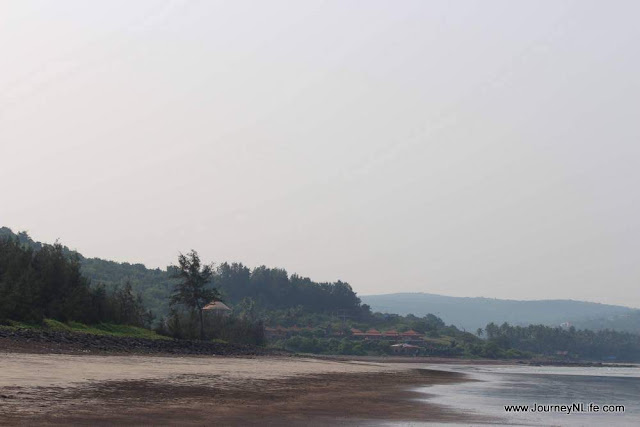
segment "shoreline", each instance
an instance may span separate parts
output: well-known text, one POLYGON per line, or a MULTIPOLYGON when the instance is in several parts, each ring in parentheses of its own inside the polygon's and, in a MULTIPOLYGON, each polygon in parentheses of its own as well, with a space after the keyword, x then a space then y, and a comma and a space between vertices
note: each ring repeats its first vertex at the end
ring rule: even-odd
POLYGON ((291 357, 310 357, 321 360, 374 362, 381 363, 469 364, 482 365, 516 365, 572 367, 639 367, 638 363, 620 362, 606 362, 582 360, 568 361, 545 359, 477 359, 458 357, 425 356, 417 357, 389 355, 383 356, 331 355, 293 353, 285 350, 244 344, 191 340, 137 338, 76 332, 26 329, 10 329, 0 327, 0 352, 31 354, 108 355, 183 356, 197 357, 201 356, 248 357, 280 356, 291 357))
POLYGON ((570 367, 592 367, 596 368, 627 367, 635 368, 640 366, 638 363, 619 362, 619 363, 577 360, 578 361, 562 361, 531 359, 480 359, 448 357, 428 356, 409 357, 405 356, 354 356, 332 355, 313 355, 309 354, 308 357, 314 357, 323 360, 376 362, 381 363, 431 364, 463 365, 526 366, 570 367))
POLYGON ((0 360, 7 369, 0 376, 0 425, 45 424, 51 425, 72 424, 207 424, 260 425, 268 424, 313 425, 357 424, 379 422, 492 422, 487 418, 458 413, 456 409, 429 403, 427 395, 415 389, 434 385, 462 383, 473 380, 460 373, 428 369, 418 369, 405 364, 274 357, 241 358, 237 357, 168 357, 92 356, 0 353, 0 360), (50 374, 45 377, 33 369, 33 365, 50 374))

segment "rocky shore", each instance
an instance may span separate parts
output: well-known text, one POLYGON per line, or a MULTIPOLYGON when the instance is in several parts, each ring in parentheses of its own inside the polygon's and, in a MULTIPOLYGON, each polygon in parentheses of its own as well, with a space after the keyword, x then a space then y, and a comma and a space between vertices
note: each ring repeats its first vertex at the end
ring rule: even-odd
POLYGON ((62 331, 53 331, 30 329, 0 329, 0 352, 42 353, 65 354, 125 354, 192 355, 252 356, 282 354, 281 352, 255 346, 228 343, 167 339, 153 339, 111 336, 62 331))

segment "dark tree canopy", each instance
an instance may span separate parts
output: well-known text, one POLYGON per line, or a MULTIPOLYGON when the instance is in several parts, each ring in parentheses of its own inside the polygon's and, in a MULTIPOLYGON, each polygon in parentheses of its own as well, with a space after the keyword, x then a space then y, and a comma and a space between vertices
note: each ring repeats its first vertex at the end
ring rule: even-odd
POLYGON ((251 270, 240 263, 221 263, 215 271, 215 279, 218 289, 228 297, 229 301, 238 303, 247 298, 251 298, 261 307, 267 309, 281 309, 301 307, 308 311, 320 313, 341 310, 349 310, 355 313, 363 310, 359 299, 348 283, 340 281, 332 283, 317 283, 308 278, 294 274, 290 276, 284 269, 261 266, 251 270))
POLYGON ((134 294, 131 284, 121 289, 107 291, 103 285, 91 286, 90 280, 82 275, 79 255, 69 253, 61 244, 32 246, 25 244, 24 237, 0 236, 0 319, 7 319, 37 323, 47 318, 63 321, 77 321, 87 323, 112 322, 143 326, 153 317, 143 307, 141 296, 134 294))

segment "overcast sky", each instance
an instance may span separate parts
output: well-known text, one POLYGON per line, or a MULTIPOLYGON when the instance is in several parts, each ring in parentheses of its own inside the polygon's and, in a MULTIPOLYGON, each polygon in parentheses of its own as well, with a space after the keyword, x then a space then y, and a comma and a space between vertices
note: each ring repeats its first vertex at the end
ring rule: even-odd
POLYGON ((179 251, 198 250, 205 261, 241 261, 250 266, 279 266, 319 281, 347 280, 360 294, 418 291, 450 295, 526 299, 570 298, 640 307, 640 25, 640 1, 224 1, 12 1, 0 2, 0 225, 29 232, 37 241, 60 241, 88 256, 162 267, 174 262, 179 251))

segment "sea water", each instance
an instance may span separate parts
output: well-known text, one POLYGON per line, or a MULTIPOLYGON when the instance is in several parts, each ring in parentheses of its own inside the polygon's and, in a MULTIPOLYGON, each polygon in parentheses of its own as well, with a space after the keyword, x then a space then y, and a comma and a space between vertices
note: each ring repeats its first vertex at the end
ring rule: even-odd
POLYGON ((559 425, 563 426, 592 425, 640 426, 640 367, 557 367, 466 365, 429 365, 425 368, 465 373, 476 381, 447 385, 439 385, 422 388, 427 402, 443 405, 451 410, 478 417, 479 421, 489 416, 497 423, 516 425, 559 425), (509 412, 504 408, 509 405, 527 405, 528 412, 509 412))

